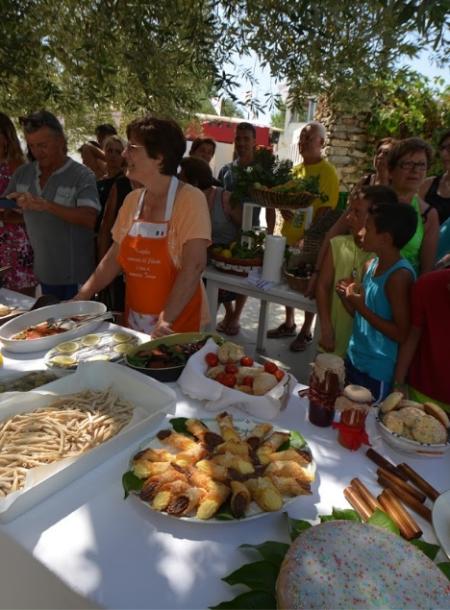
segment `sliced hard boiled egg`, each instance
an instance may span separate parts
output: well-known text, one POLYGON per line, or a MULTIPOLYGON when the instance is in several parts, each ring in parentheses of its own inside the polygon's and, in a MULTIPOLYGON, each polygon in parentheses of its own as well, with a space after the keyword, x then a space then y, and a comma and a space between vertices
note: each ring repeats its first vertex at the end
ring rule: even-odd
POLYGON ((94 334, 90 334, 85 336, 81 339, 81 343, 85 346, 93 346, 99 343, 100 342, 100 338, 98 335, 94 334))
POLYGON ((69 354, 73 353, 79 349, 79 345, 77 342, 73 341, 69 341, 60 344, 56 346, 55 350, 63 354, 69 354))
POLYGON ((117 332, 112 335, 112 339, 114 343, 118 344, 128 342, 132 340, 133 336, 127 333, 125 333, 117 332))
POLYGON ((67 368, 68 367, 76 366, 78 364, 77 363, 76 359, 70 356, 64 355, 58 355, 51 358, 50 363, 55 366, 67 368))

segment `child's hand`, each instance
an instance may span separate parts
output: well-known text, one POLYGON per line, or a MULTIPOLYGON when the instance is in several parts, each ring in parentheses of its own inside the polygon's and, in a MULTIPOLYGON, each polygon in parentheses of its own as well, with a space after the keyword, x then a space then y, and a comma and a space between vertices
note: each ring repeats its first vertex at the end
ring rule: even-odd
POLYGON ((348 301, 355 309, 359 311, 365 303, 364 294, 363 288, 361 284, 354 282, 350 283, 352 284, 347 285, 345 292, 345 297, 348 301))
POLYGON ((332 328, 328 330, 322 328, 319 340, 319 345, 327 352, 333 352, 335 348, 335 341, 334 332, 332 328))
POLYGON ((355 282, 354 281, 353 278, 344 278, 340 280, 337 283, 335 288, 338 295, 342 298, 346 298, 347 294, 347 290, 348 286, 355 282))

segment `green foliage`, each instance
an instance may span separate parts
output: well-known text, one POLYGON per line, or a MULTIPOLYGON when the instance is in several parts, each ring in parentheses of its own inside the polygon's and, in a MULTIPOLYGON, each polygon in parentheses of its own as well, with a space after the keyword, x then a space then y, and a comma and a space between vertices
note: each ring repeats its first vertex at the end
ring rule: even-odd
POLYGON ((276 110, 271 116, 271 123, 272 127, 278 128, 283 130, 285 126, 286 110, 286 103, 280 102, 277 106, 276 110))
POLYGON ((237 165, 232 168, 234 175, 234 186, 232 194, 232 201, 241 202, 250 199, 250 192, 255 184, 270 187, 284 183, 291 178, 292 161, 286 160, 279 161, 269 149, 261 147, 255 151, 254 160, 252 165, 245 167, 237 165))
POLYGON ((263 591, 250 591, 245 593, 244 593, 227 602, 223 602, 216 606, 210 607, 210 610, 276 610, 276 601, 275 596, 263 591))
MULTIPOLYGON (((290 84, 290 104, 301 110, 308 95, 326 95, 333 104, 365 107, 373 92, 373 80, 387 78, 400 57, 406 55, 411 57, 429 43, 443 64, 449 61, 448 27, 449 23, 448 0, 421 1, 417 0, 364 0, 360 2, 325 0, 315 4, 302 0, 226 0, 168 0, 163 3, 139 3, 125 0, 2 0, 0 27, 0 107, 14 117, 44 106, 65 118, 68 130, 77 129, 77 135, 91 133, 96 122, 110 120, 113 111, 121 111, 124 124, 129 117, 149 111, 181 120, 201 110, 211 112, 208 96, 214 92, 236 102, 235 89, 244 81, 253 86, 254 78, 250 69, 222 68, 234 64, 236 56, 248 56, 252 51, 276 76, 290 84)), ((247 110, 253 112, 276 100, 269 94, 266 100, 250 99, 247 110)))
POLYGON ((302 435, 297 431, 291 431, 290 435, 289 440, 284 443, 279 447, 277 451, 283 451, 292 448, 299 450, 303 449, 307 445, 306 441, 302 435))
POLYGON ((400 139, 419 135, 427 140, 432 141, 442 128, 447 126, 450 118, 450 86, 442 88, 442 82, 437 79, 433 82, 428 78, 416 72, 409 70, 400 70, 391 78, 378 80, 374 82, 375 95, 372 101, 371 118, 368 127, 371 134, 378 138, 385 137, 389 135, 400 139))
POLYGON ((312 527, 312 525, 309 521, 303 520, 298 520, 292 519, 288 517, 289 534, 290 534, 291 541, 294 541, 297 537, 299 535, 306 530, 312 527))
POLYGON ((320 518, 321 523, 337 520, 348 520, 352 521, 361 522, 361 518, 359 516, 357 512, 352 509, 340 509, 333 507, 331 515, 321 515, 320 518))
POLYGON ((275 541, 268 541, 258 545, 253 545, 245 544, 240 546, 239 548, 244 549, 251 549, 257 551, 262 557, 266 561, 280 567, 280 566, 289 547, 289 544, 282 543, 275 541))
POLYGON ((129 496, 130 492, 134 491, 138 492, 142 490, 143 485, 145 481, 137 477, 132 471, 127 471, 129 472, 124 473, 122 477, 122 484, 124 492, 124 500, 129 496))
POLYGON ((436 557, 440 549, 440 545, 431 544, 419 539, 417 540, 412 540, 411 543, 423 552, 429 559, 434 560, 436 557))
POLYGON ((302 109, 306 98, 311 95, 324 95, 335 107, 364 109, 371 98, 373 79, 389 75, 400 58, 415 56, 426 44, 431 44, 444 63, 449 61, 449 41, 446 37, 450 20, 447 0, 436 0, 432 2, 393 0, 365 0, 358 2, 351 0, 323 0, 319 3, 311 3, 304 0, 262 0, 258 3, 247 0, 229 0, 224 8, 225 20, 231 24, 239 24, 242 46, 255 52, 277 77, 286 80, 290 88, 289 105, 296 109, 302 109))
MULTIPOLYGON (((368 128, 369 133, 374 136, 375 140, 388 136, 395 137, 399 139, 416 136, 421 137, 436 146, 438 140, 441 134, 450 124, 450 86, 445 86, 441 78, 432 80, 416 72, 405 69, 388 78, 374 80, 374 94, 372 98, 368 128)), ((428 172, 432 174, 439 173, 442 168, 440 160, 437 156, 428 172)))
POLYGON ((0 24, 0 104, 3 110, 15 116, 32 111, 43 106, 65 117, 68 128, 76 124, 89 133, 97 120, 110 117, 112 108, 120 110, 125 117, 151 111, 163 116, 184 117, 198 108, 200 91, 211 88, 215 69, 215 51, 217 40, 217 29, 211 3, 200 0, 169 0, 164 3, 135 3, 128 0, 64 0, 56 3, 49 0, 3 0, 0 24))
POLYGON ((382 528, 392 532, 398 535, 400 533, 399 529, 392 519, 384 512, 377 508, 367 521, 368 524, 382 528))
POLYGON ((268 593, 274 593, 275 589, 275 585, 279 570, 279 565, 276 565, 272 562, 262 560, 245 565, 222 579, 230 585, 242 584, 248 586, 251 590, 260 591, 264 591, 268 593))
POLYGON ((231 98, 226 98, 222 100, 221 112, 221 116, 229 117, 233 117, 244 118, 244 114, 238 106, 231 98))

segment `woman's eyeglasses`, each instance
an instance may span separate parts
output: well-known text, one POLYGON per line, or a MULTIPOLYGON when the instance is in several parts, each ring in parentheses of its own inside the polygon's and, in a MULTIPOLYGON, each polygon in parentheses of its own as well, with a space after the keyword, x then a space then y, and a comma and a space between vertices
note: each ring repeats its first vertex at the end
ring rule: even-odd
POLYGON ((125 150, 128 152, 130 152, 139 149, 144 148, 144 146, 142 145, 133 144, 129 142, 127 142, 125 146, 125 150))
POLYGON ((426 171, 427 169, 427 164, 424 162, 403 161, 398 164, 398 168, 405 170, 413 170, 426 171))

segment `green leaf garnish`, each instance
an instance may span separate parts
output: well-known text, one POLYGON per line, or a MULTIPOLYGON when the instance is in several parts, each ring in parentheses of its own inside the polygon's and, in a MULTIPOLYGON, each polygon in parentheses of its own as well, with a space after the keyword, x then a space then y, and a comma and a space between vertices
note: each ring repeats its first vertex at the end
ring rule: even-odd
POLYGON ((352 521, 361 522, 361 519, 357 513, 357 512, 352 509, 340 509, 333 507, 331 515, 326 515, 320 516, 321 523, 337 520, 347 520, 352 521))
POLYGON ((437 564, 437 567, 443 572, 446 577, 450 580, 450 562, 442 562, 437 564))
POLYGON ((276 601, 275 596, 263 591, 250 591, 237 596, 231 600, 222 603, 216 606, 210 607, 210 610, 228 610, 226 609, 235 610, 276 610, 276 601))
POLYGON ((288 517, 289 532, 291 540, 294 541, 297 537, 299 535, 304 531, 312 527, 311 523, 307 521, 303 520, 298 520, 292 519, 288 517))
POLYGON ((371 516, 367 521, 367 524, 385 529, 399 535, 400 533, 399 529, 392 519, 385 513, 379 509, 375 509, 374 513, 371 516))
POLYGON ((261 555, 264 560, 269 562, 273 564, 279 568, 289 548, 289 544, 279 542, 275 541, 268 541, 257 545, 243 544, 238 548, 245 549, 251 549, 257 551, 261 555))
POLYGON ((434 560, 436 556, 440 549, 440 545, 431 544, 419 539, 420 540, 412 540, 411 543, 423 552, 429 559, 434 560))
POLYGON ((137 491, 137 492, 141 491, 144 484, 144 479, 141 479, 136 476, 133 471, 128 471, 122 475, 122 484, 124 492, 124 500, 129 496, 130 492, 137 491))
POLYGON ((297 431, 290 431, 290 438, 277 449, 277 451, 283 451, 292 448, 299 450, 304 448, 307 444, 303 436, 297 431))
POLYGON ((194 438, 194 437, 188 430, 186 426, 186 422, 187 422, 189 418, 184 417, 181 417, 177 418, 173 418, 169 420, 174 430, 178 433, 180 433, 188 436, 192 438, 194 438))
POLYGON ((232 520, 237 520, 237 519, 233 514, 231 510, 230 502, 226 501, 220 508, 218 512, 215 514, 215 518, 219 520, 227 521, 232 520))
POLYGON ((230 585, 242 584, 248 586, 251 590, 264 591, 268 593, 275 594, 275 586, 279 571, 279 567, 268 561, 264 560, 244 565, 221 580, 230 585))

